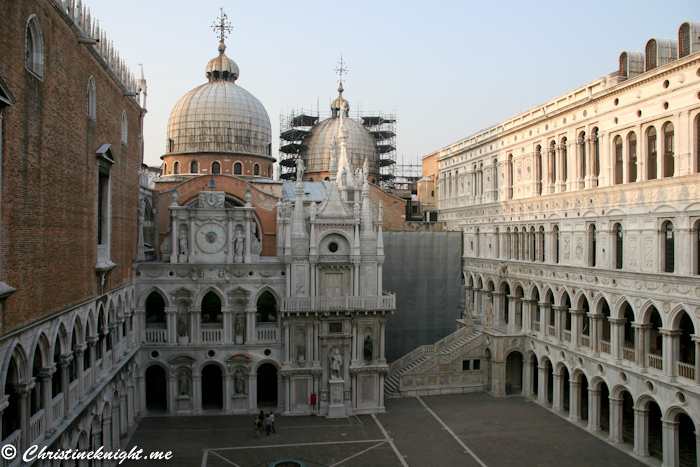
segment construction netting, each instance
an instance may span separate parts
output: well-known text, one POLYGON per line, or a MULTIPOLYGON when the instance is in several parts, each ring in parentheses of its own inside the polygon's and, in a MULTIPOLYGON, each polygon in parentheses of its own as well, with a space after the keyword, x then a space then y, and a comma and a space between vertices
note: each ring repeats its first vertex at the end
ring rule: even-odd
POLYGON ((383 269, 383 289, 396 294, 396 312, 387 318, 386 331, 386 357, 388 362, 393 361, 420 346, 434 343, 457 329, 457 321, 464 307, 465 292, 462 281, 461 263, 462 251, 462 232, 385 232, 383 236, 385 251, 385 261, 383 269))

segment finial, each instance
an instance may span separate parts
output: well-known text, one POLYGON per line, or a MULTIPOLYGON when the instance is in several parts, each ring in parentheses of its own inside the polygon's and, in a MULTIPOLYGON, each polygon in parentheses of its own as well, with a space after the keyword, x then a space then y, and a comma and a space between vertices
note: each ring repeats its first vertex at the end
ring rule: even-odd
POLYGON ((341 55, 341 59, 339 63, 339 66, 335 68, 335 72, 340 76, 339 80, 340 86, 338 90, 341 94, 343 90, 342 86, 343 78, 343 74, 348 72, 348 70, 343 60, 342 53, 341 55))
POLYGON ((222 55, 226 47, 225 46, 224 41, 227 36, 232 30, 231 22, 227 21, 227 16, 224 12, 221 6, 221 14, 219 18, 213 23, 212 27, 219 37, 220 40, 219 51, 222 55))

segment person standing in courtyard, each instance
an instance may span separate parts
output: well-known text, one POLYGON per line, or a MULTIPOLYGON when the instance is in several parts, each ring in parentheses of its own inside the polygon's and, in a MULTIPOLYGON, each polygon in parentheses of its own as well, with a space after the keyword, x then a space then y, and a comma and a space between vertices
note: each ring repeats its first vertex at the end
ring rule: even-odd
POLYGON ((273 412, 271 412, 269 416, 270 421, 271 425, 271 429, 273 433, 276 433, 275 427, 274 422, 275 424, 275 417, 273 412))
POLYGON ((265 417, 265 428, 267 436, 270 436, 271 428, 271 424, 270 415, 269 415, 265 417))
POLYGON ((260 429, 262 426, 262 424, 259 418, 260 417, 256 417, 254 421, 255 438, 259 438, 260 434, 260 429))

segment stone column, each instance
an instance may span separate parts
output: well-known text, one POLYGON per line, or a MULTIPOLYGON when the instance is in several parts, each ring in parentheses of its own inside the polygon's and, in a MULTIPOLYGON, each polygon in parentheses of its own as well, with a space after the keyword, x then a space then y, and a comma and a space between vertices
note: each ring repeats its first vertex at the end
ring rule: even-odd
MULTIPOLYGON (((76 374, 78 381, 78 391, 79 401, 82 403, 84 399, 84 385, 83 381, 84 371, 84 352, 87 347, 86 344, 79 344, 74 346, 74 353, 76 361, 76 374)), ((113 348, 113 356, 115 350, 117 350, 113 348)))
POLYGON ((537 304, 536 300, 521 299, 522 307, 522 328, 523 332, 528 333, 533 331, 532 321, 533 323, 533 316, 535 312, 533 309, 537 304))
POLYGON ((257 343, 257 339, 256 320, 257 307, 245 307, 247 321, 246 322, 246 344, 252 344, 257 343))
MULTIPOLYGON (((695 365, 694 369, 695 373, 695 383, 700 385, 700 335, 691 335, 692 340, 695 346, 695 365)), ((700 451, 696 452, 700 453, 700 451)))
POLYGON ((576 151, 577 155, 576 166, 576 182, 575 189, 581 189, 585 188, 585 184, 584 179, 585 176, 584 171, 584 157, 585 139, 581 138, 576 139, 576 151))
POLYGON ((94 336, 94 337, 87 337, 88 358, 89 366, 91 369, 91 379, 89 382, 89 388, 95 385, 97 381, 96 360, 96 348, 95 346, 98 342, 98 337, 94 336))
POLYGON ((679 438, 678 433, 679 423, 671 421, 662 421, 662 444, 663 466, 675 466, 679 465, 679 438))
POLYGON ((647 325, 635 323, 632 323, 632 328, 634 333, 635 339, 634 343, 635 353, 635 365, 640 367, 644 366, 645 354, 645 333, 644 326, 652 327, 651 325, 647 325))
POLYGON ((555 189, 556 193, 562 193, 566 191, 566 183, 564 180, 565 175, 564 166, 564 159, 565 145, 561 144, 557 144, 555 148, 556 152, 557 164, 557 181, 555 185, 555 189))
POLYGON ((600 421, 601 417, 600 396, 602 392, 598 389, 593 389, 589 388, 588 421, 588 427, 589 431, 596 432, 601 431, 600 421))
POLYGON ((553 306, 555 313, 555 324, 554 322, 555 330, 555 340, 559 343, 563 341, 563 334, 564 322, 563 324, 564 319, 563 315, 566 309, 566 306, 553 306))
POLYGON ((313 326, 314 339, 313 344, 313 366, 317 366, 320 365, 320 341, 319 337, 320 329, 320 321, 314 321, 313 326))
POLYGON ((520 298, 512 295, 507 296, 508 300, 508 309, 506 310, 507 330, 508 333, 516 333, 515 315, 516 305, 516 301, 520 298))
POLYGON ((672 377, 676 377, 676 361, 678 360, 679 348, 679 339, 682 332, 677 330, 661 329, 660 327, 659 332, 662 336, 663 341, 662 345, 663 349, 663 374, 672 377))
POLYGON ((552 308, 552 304, 545 302, 540 302, 540 324, 541 328, 540 329, 541 335, 547 338, 549 334, 548 333, 548 328, 551 323, 549 322, 551 313, 550 310, 552 308))
POLYGON ((166 321, 166 326, 167 330, 166 337, 166 342, 171 345, 177 343, 178 331, 178 306, 173 306, 171 307, 165 307, 166 321))
POLYGON ((532 382, 533 374, 532 375, 533 367, 532 362, 528 360, 523 362, 523 370, 522 377, 523 381, 522 394, 524 396, 529 396, 533 395, 533 386, 532 382))
MULTIPOLYGON (((101 441, 102 433, 101 429, 93 431, 90 435, 91 439, 90 444, 90 449, 95 451, 102 445, 101 441)), ((102 467, 102 459, 96 459, 92 461, 94 467, 102 467)))
POLYGON ((547 373, 547 366, 538 366, 538 393, 537 402, 543 405, 548 402, 548 396, 547 373))
POLYGON ((52 392, 51 382, 52 376, 56 371, 57 369, 55 364, 48 367, 44 367, 40 369, 37 376, 40 378, 41 402, 42 407, 44 410, 44 425, 46 434, 50 436, 49 433, 53 433, 53 429, 52 392))
POLYGON ((177 212, 172 210, 171 215, 171 251, 170 262, 174 264, 178 263, 179 249, 179 238, 178 225, 177 212))
POLYGON ((619 444, 623 443, 623 431, 622 433, 623 425, 623 399, 619 399, 611 397, 609 397, 610 414, 609 441, 613 443, 619 444))
MULTIPOLYGON (((137 376, 136 379, 139 396, 138 400, 138 404, 136 410, 139 415, 145 413, 146 409, 146 389, 145 380, 144 376, 137 376)), ((167 398, 167 391, 166 396, 167 398)), ((166 406, 167 409, 167 403, 166 406)))
POLYGON ((59 364, 61 375, 61 391, 64 396, 64 419, 68 419, 71 418, 70 407, 70 400, 69 387, 70 381, 69 368, 70 364, 73 359, 73 355, 70 353, 60 355, 59 364))
POLYGON ((491 395, 495 397, 504 397, 506 394, 505 385, 506 377, 506 362, 497 362, 492 360, 491 391, 491 395))
POLYGON ((571 312, 572 318, 571 342, 575 348, 580 347, 581 343, 581 333, 583 325, 583 318, 584 310, 569 309, 570 314, 571 312))
POLYGON ((225 374, 224 378, 223 409, 224 413, 233 413, 232 395, 236 392, 234 391, 233 374, 225 374))
POLYGON ((634 453, 641 457, 647 457, 650 455, 648 449, 648 416, 649 410, 647 409, 634 408, 634 453))
POLYGON ((195 344, 199 344, 201 341, 201 307, 190 306, 188 310, 190 317, 190 343, 195 344))
POLYGON ((29 443, 35 441, 29 439, 30 427, 30 417, 29 396, 32 390, 35 386, 35 382, 33 378, 30 382, 15 383, 14 388, 18 396, 18 401, 20 416, 20 429, 21 433, 20 444, 20 449, 23 453, 30 445, 29 443))
POLYGON ((119 394, 120 400, 120 438, 125 437, 128 433, 128 409, 127 394, 119 394))
POLYGON ((202 398, 201 375, 192 374, 192 385, 193 409, 193 413, 198 414, 202 413, 202 398))
POLYGON ((581 396, 581 382, 570 380, 569 405, 569 418, 574 421, 580 421, 582 417, 581 416, 580 398, 581 396))
POLYGON ((553 410, 560 412, 564 410, 563 401, 564 388, 563 387, 564 380, 561 374, 553 373, 553 410))
POLYGON ((626 322, 626 318, 608 318, 611 324, 611 355, 613 359, 619 362, 622 358, 622 348, 624 340, 624 325, 626 322))
POLYGON ((599 351, 599 332, 600 322, 602 315, 600 314, 588 312, 590 327, 590 339, 591 349, 594 355, 598 355, 599 351))
POLYGON ((380 340, 379 363, 381 364, 386 364, 385 351, 385 331, 386 319, 380 319, 380 340))
POLYGON ((555 170, 554 163, 556 159, 556 153, 554 147, 551 146, 547 148, 548 159, 547 168, 548 173, 547 178, 547 183, 548 189, 544 194, 550 194, 555 193, 555 170))
POLYGON ((493 298, 494 327, 499 327, 505 325, 505 302, 504 298, 506 293, 498 292, 492 292, 491 294, 493 298))
MULTIPOLYGON (((249 411, 252 411, 254 414, 257 410, 257 375, 252 373, 248 375, 249 379, 248 389, 249 401, 249 411)), ((286 403, 288 408, 289 400, 289 392, 287 392, 286 403)), ((289 381, 287 378, 287 383, 289 386, 289 381)))
POLYGON ((108 412, 106 416, 103 417, 102 422, 102 443, 103 449, 106 453, 112 450, 111 437, 112 439, 111 432, 111 413, 108 412))

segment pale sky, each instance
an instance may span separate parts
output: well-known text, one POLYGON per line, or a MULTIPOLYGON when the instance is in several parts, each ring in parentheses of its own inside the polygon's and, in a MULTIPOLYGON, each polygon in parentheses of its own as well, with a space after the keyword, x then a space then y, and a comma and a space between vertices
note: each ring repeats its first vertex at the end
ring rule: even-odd
POLYGON ((447 1, 288 1, 256 0, 244 2, 216 1, 88 0, 84 1, 136 76, 142 61, 148 85, 147 115, 145 122, 145 163, 159 166, 165 149, 168 117, 176 102, 190 90, 206 82, 204 70, 208 61, 218 55, 218 38, 211 28, 222 6, 233 28, 226 42, 226 54, 241 68, 237 84, 255 95, 265 107, 271 119, 273 154, 277 158, 280 114, 298 108, 328 110, 331 100, 337 96, 338 78, 334 71, 342 54, 349 70, 344 80, 345 96, 353 110, 397 112, 397 162, 408 163, 500 121, 617 70, 620 52, 643 51, 648 38, 675 38, 683 21, 700 21, 699 1, 587 1, 583 2, 447 1))

